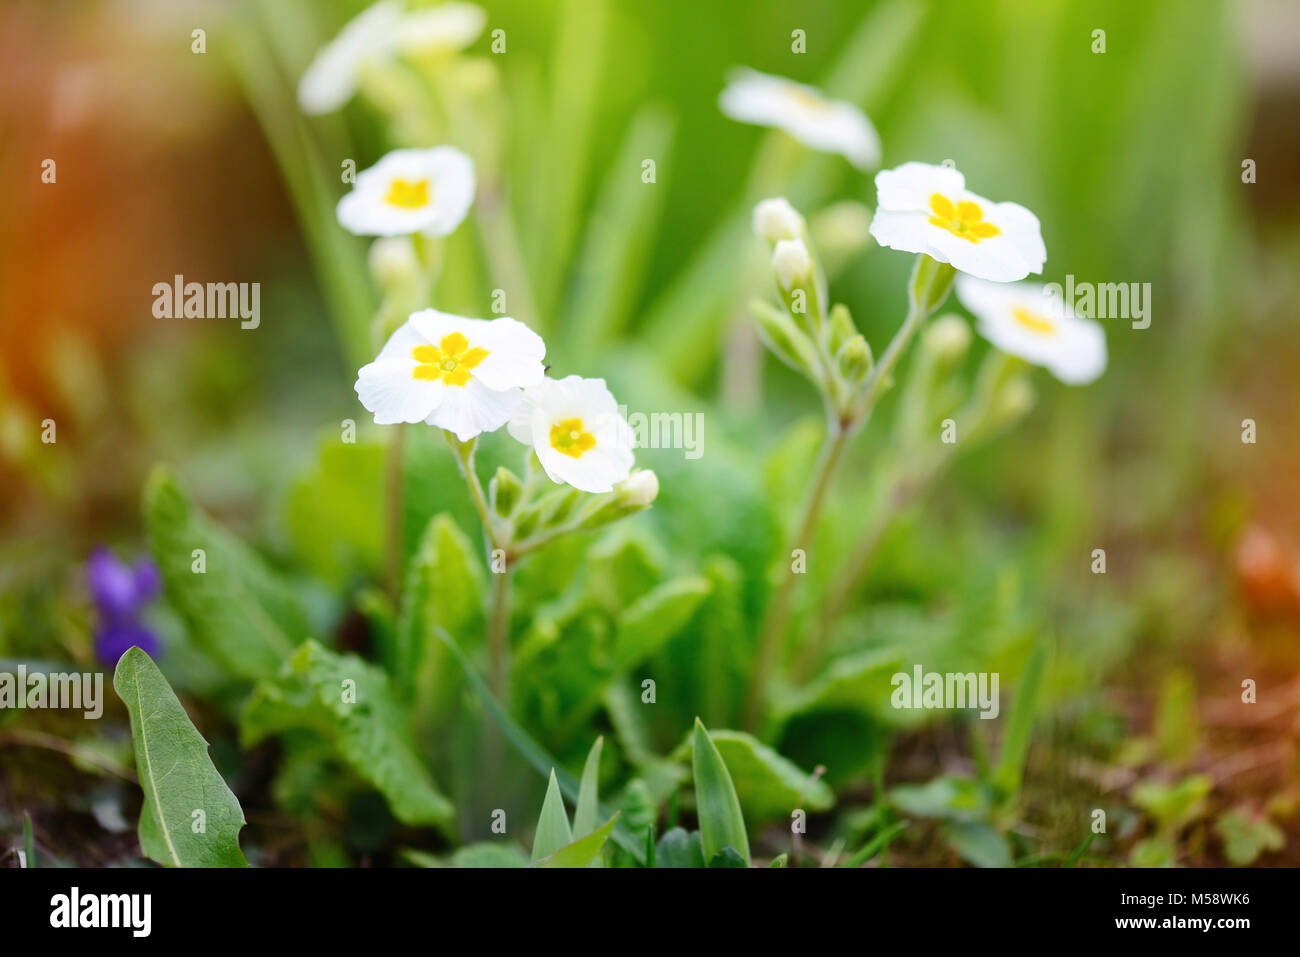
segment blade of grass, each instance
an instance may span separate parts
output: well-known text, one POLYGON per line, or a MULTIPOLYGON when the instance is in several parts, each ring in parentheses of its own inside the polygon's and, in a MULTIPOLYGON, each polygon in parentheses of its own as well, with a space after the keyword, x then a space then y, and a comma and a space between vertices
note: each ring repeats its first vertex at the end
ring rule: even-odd
POLYGON ((622 332, 644 277, 657 224, 667 193, 667 187, 658 181, 648 184, 642 181, 642 162, 652 158, 660 169, 671 146, 676 119, 662 107, 648 106, 636 112, 616 157, 608 170, 597 199, 573 271, 577 283, 564 317, 567 351, 573 355, 575 363, 589 358, 622 332))
MULTIPOLYGON (((436 635, 451 652, 454 659, 461 668, 471 688, 506 738, 525 760, 544 776, 554 773, 559 787, 563 794, 576 802, 580 793, 580 783, 511 717, 490 692, 485 682, 449 633, 441 627, 436 627, 436 635)), ((612 838, 639 863, 644 864, 645 854, 641 841, 621 819, 612 833, 612 838)), ((606 807, 600 807, 600 816, 612 816, 614 812, 606 807)))

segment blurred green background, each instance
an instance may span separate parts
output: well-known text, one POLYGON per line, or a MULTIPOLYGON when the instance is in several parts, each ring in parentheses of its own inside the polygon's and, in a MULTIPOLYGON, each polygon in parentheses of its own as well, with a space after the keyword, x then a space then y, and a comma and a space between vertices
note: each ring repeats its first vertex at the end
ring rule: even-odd
MULTIPOLYGON (((1115 861, 1167 822, 1134 789, 1207 775, 1216 815, 1269 816, 1291 839, 1266 862, 1296 861, 1300 512, 1296 505, 1297 102, 1300 25, 1289 3, 884 0, 878 3, 488 2, 488 29, 447 82, 463 113, 452 131, 388 124, 363 98, 319 121, 299 115, 293 89, 312 52, 365 4, 292 0, 220 4, 17 2, 2 12, 5 213, 0 245, 0 512, 0 658, 89 662, 91 631, 79 564, 97 542, 142 551, 139 491, 154 462, 171 463, 196 500, 286 569, 310 604, 315 627, 350 648, 357 592, 378 572, 377 460, 337 480, 317 456, 344 419, 364 417, 351 389, 356 368, 374 354, 366 245, 333 224, 343 159, 363 170, 391 148, 435 136, 468 149, 480 166, 479 216, 450 239, 435 304, 468 315, 486 315, 494 287, 547 338, 551 375, 603 375, 630 410, 704 412, 704 457, 687 461, 678 448, 637 453, 661 477, 662 497, 639 527, 664 574, 717 573, 716 555, 735 562, 746 617, 755 618, 819 434, 819 406, 805 384, 757 348, 745 304, 771 286, 748 216, 756 199, 785 194, 810 217, 838 202, 875 203, 871 177, 774 132, 728 121, 716 108, 727 71, 740 64, 807 82, 864 107, 884 141, 884 166, 952 159, 978 194, 1027 205, 1043 223, 1047 281, 1150 282, 1154 306, 1149 330, 1105 320, 1111 364, 1098 384, 1075 390, 1037 373, 1038 407, 1014 431, 964 456, 888 527, 853 606, 830 637, 831 656, 904 646, 938 666, 1002 670, 1009 689, 1036 640, 1052 648, 1022 805, 1010 829, 1052 851, 1077 845, 1091 807, 1115 808, 1121 821, 1093 851, 1115 861), (262 327, 153 319, 151 286, 173 276, 262 283, 262 327), (1247 676, 1263 688, 1258 713, 1232 709, 1247 676), (58 158, 57 186, 34 174, 45 156, 58 158), (1094 548, 1107 549, 1107 575, 1089 572, 1094 548), (39 442, 43 419, 58 421, 58 443, 39 442), (191 29, 207 30, 207 53, 190 52, 191 29), (507 53, 491 54, 489 33, 506 30, 507 53), (1259 442, 1242 444, 1243 419, 1257 422, 1259 442), (792 30, 806 31, 807 52, 791 52, 792 30), (1243 183, 1243 160, 1254 159, 1258 181, 1243 183), (655 160, 655 183, 642 182, 643 160, 655 160)), ((944 721, 884 733, 873 716, 838 767, 812 717, 783 726, 772 743, 802 768, 826 763, 846 814, 824 825, 827 838, 871 831, 850 812, 886 783, 979 771, 983 731, 944 721)), ((859 242, 836 263, 830 287, 879 351, 904 315, 910 257, 859 242)), ((878 505, 897 398, 890 395, 852 448, 821 529, 827 554, 842 562, 878 505)), ((59 804, 42 781, 90 794, 91 786, 52 758, 24 748, 12 717, 0 716, 0 831, 34 800, 59 804)), ((432 513, 446 510, 474 529, 444 450, 417 442, 408 481, 408 548, 432 513)), ((175 619, 160 611, 169 677, 220 715, 224 693, 175 619)), ((678 699, 651 730, 656 751, 671 750, 696 712, 727 727, 731 703, 681 676, 678 699)), ((1202 810, 1172 824, 1184 863, 1224 863, 1227 853, 1202 810)), ((533 714, 534 728, 567 761, 590 743, 533 714)), ((898 851, 902 863, 954 861, 924 837, 898 851)), ((814 582, 801 597, 801 620, 813 621, 823 595, 814 582)), ((495 435, 485 449, 490 464, 513 448, 495 435)), ((986 345, 980 341, 959 375, 970 381, 986 345)), ((104 860, 119 851, 84 822, 104 860)))

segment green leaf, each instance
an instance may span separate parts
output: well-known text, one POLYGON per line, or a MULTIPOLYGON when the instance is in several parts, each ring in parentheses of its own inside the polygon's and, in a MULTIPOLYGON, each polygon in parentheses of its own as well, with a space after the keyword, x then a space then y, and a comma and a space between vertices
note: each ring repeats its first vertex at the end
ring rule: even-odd
POLYGON ((649 262, 654 226, 668 190, 641 181, 642 158, 668 156, 675 122, 672 115, 658 105, 642 107, 634 116, 590 214, 574 273, 578 280, 563 325, 566 336, 565 354, 588 358, 621 333, 649 262), (629 223, 639 224, 636 229, 626 228, 629 223))
POLYGON ((841 866, 847 868, 858 868, 886 849, 895 837, 909 825, 907 821, 898 821, 883 829, 876 834, 857 852, 841 866))
POLYGON ((138 774, 144 798, 139 825, 139 838, 144 855, 169 867, 247 867, 237 836, 246 821, 238 801, 215 768, 208 754, 208 744, 195 728, 164 676, 145 652, 134 646, 119 659, 114 676, 114 688, 128 709, 138 774))
POLYGON ((618 618, 614 644, 614 673, 621 673, 658 651, 690 618, 699 604, 710 593, 711 585, 707 579, 699 577, 673 579, 653 589, 624 610, 618 618))
POLYGON ((473 546, 454 520, 448 514, 438 514, 428 522, 416 552, 408 566, 398 622, 394 667, 394 673, 402 683, 428 687, 443 669, 438 666, 444 659, 434 628, 439 627, 458 633, 474 630, 481 619, 485 586, 483 569, 473 546))
POLYGON ((448 826, 452 820, 453 807, 439 791, 418 756, 405 710, 398 704, 384 671, 357 657, 333 652, 309 639, 295 653, 278 678, 259 682, 241 717, 241 742, 249 746, 273 733, 304 727, 316 730, 333 743, 336 751, 361 779, 372 785, 387 798, 394 815, 405 824, 448 826))
POLYGON ((537 862, 550 856, 573 842, 573 835, 553 768, 535 833, 532 854, 532 861, 537 862))
POLYGON ((1285 844, 1285 834, 1263 814, 1248 807, 1237 807, 1221 816, 1216 822, 1215 830, 1223 842, 1226 856, 1234 866, 1249 866, 1263 853, 1281 850, 1285 844))
POLYGON ((272 675, 308 631, 307 619, 292 594, 257 553, 191 505, 173 476, 160 467, 149 476, 144 490, 144 519, 152 553, 161 573, 168 599, 182 617, 197 644, 233 674, 253 679, 272 675), (202 549, 203 572, 196 571, 196 550, 202 549))
POLYGON ((966 862, 978 867, 987 868, 1010 867, 1012 863, 1012 856, 1006 840, 1002 833, 987 823, 976 821, 949 821, 944 824, 944 833, 948 842, 966 862))
MULTIPOLYGON (((745 732, 730 730, 716 730, 709 733, 709 737, 723 759, 738 797, 745 819, 754 823, 788 816, 796 808, 814 811, 825 811, 834 804, 834 794, 823 781, 802 770, 778 753, 745 732)), ((673 760, 682 762, 686 761, 696 737, 693 733, 673 754, 673 760)))
POLYGON ((746 865, 750 862, 748 839, 744 821, 734 786, 726 765, 704 726, 697 717, 693 740, 693 771, 702 846, 704 859, 712 864, 715 857, 728 847, 734 848, 746 865))
POLYGON ((483 842, 459 848, 451 857, 451 866, 458 868, 522 868, 528 865, 528 858, 519 848, 512 844, 507 844, 483 842))
POLYGON ((745 858, 732 846, 725 846, 709 862, 709 868, 745 868, 749 866, 745 858))
POLYGON ((655 868, 705 868, 705 863, 701 837, 698 831, 688 832, 682 828, 676 827, 666 832, 661 838, 656 848, 655 868))
POLYGON ((568 844, 547 857, 535 861, 537 867, 564 868, 585 868, 598 861, 600 853, 617 823, 619 816, 617 813, 598 829, 568 844))
POLYGON ((889 792, 889 800, 901 811, 915 817, 947 819, 957 821, 974 821, 986 817, 991 807, 989 797, 984 787, 969 778, 952 776, 940 776, 920 785, 899 785, 889 792))
POLYGON ((573 831, 575 838, 581 838, 595 831, 598 818, 598 787, 599 765, 603 744, 603 736, 599 736, 587 755, 580 783, 578 800, 574 816, 573 831))
POLYGON ((1199 818, 1204 812, 1204 802, 1212 788, 1212 780, 1206 775, 1199 774, 1186 777, 1172 784, 1151 780, 1141 782, 1134 787, 1131 795, 1135 803, 1156 820, 1158 829, 1162 834, 1174 834, 1184 826, 1199 818))
MULTIPOLYGON (((460 667, 470 687, 511 745, 541 774, 549 773, 557 779, 563 792, 576 801, 580 789, 578 782, 553 759, 509 714, 493 696, 487 686, 452 637, 444 629, 436 629, 439 638, 452 653, 453 659, 460 667)), ((620 821, 611 834, 616 843, 639 863, 645 863, 645 851, 637 835, 633 833, 620 821)), ((608 813, 602 808, 601 813, 608 813)))
POLYGON ((360 577, 376 577, 383 567, 385 547, 384 492, 384 445, 375 441, 344 442, 335 436, 324 439, 318 447, 317 458, 311 469, 298 477, 289 491, 286 504, 287 529, 298 564, 337 589, 360 577))
POLYGON ((994 785, 1003 797, 1014 796, 1020 788, 1033 725, 1037 710, 1046 660, 1047 646, 1040 642, 1035 646, 1023 671, 1003 734, 1000 757, 994 776, 994 785))
POLYGON ((783 869, 788 866, 788 853, 782 853, 772 859, 769 865, 770 868, 783 869))

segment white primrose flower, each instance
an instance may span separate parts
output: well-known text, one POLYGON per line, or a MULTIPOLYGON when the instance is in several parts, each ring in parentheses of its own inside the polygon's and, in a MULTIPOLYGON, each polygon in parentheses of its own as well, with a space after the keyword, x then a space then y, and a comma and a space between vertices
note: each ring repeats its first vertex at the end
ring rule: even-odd
POLYGON ((458 51, 472 44, 482 32, 486 23, 486 12, 480 7, 466 2, 449 2, 409 13, 401 22, 397 44, 400 50, 420 53, 458 51))
POLYGON ((629 477, 633 464, 634 435, 603 379, 591 379, 572 375, 558 380, 549 379, 524 391, 524 398, 508 426, 510 434, 520 442, 533 447, 546 474, 556 483, 566 483, 583 491, 594 493, 608 492, 629 477))
POLYGON ((910 161, 894 169, 879 172, 875 178, 879 203, 869 231, 880 245, 899 250, 923 254, 976 277, 997 282, 1012 282, 1041 271, 1047 256, 1038 219, 1028 209, 1011 202, 995 203, 966 190, 964 176, 956 169, 910 161))
POLYGON ((761 200, 754 208, 752 217, 754 233, 761 239, 773 244, 786 240, 792 240, 800 237, 804 227, 804 218, 783 196, 761 200))
POLYGON ((507 316, 490 320, 459 317, 429 308, 415 313, 392 335, 375 360, 360 369, 355 389, 362 403, 380 425, 423 422, 453 432, 462 442, 509 422, 522 400, 522 389, 543 381, 545 346, 541 338, 521 322, 507 316))
POLYGON ((454 147, 442 146, 429 149, 398 149, 387 154, 372 167, 358 174, 353 189, 341 198, 337 207, 337 219, 346 230, 359 235, 393 236, 421 233, 431 237, 446 236, 455 230, 465 218, 474 199, 476 184, 474 164, 468 156, 454 147))
POLYGON ((402 4, 393 0, 380 0, 346 24, 335 39, 320 49, 301 78, 298 89, 299 104, 305 113, 321 114, 337 110, 347 103, 357 90, 361 71, 368 63, 388 58, 391 53, 403 15, 402 4))
POLYGON ((1067 315, 1062 298, 1055 291, 1036 283, 996 283, 961 275, 955 280, 958 299, 976 316, 979 333, 1000 350, 1045 367, 1060 381, 1073 385, 1088 384, 1100 376, 1107 364, 1107 350, 1104 332, 1099 323, 1067 315))
POLYGON ((878 166, 881 152, 879 136, 868 118, 856 105, 843 101, 829 100, 817 89, 782 77, 761 73, 745 67, 731 73, 719 99, 719 107, 724 114, 737 121, 781 129, 805 145, 821 151, 841 154, 861 170, 878 166))

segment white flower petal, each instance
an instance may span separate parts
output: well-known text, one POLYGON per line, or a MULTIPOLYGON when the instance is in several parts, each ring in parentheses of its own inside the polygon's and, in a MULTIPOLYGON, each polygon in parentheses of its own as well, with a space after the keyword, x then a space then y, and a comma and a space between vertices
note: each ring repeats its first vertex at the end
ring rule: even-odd
POLYGON ((395 357, 378 359, 360 369, 355 389, 363 406, 372 413, 376 424, 384 425, 422 422, 441 404, 446 387, 440 382, 414 378, 413 371, 417 364, 413 359, 395 357))
POLYGON ((475 379, 471 378, 464 386, 445 386, 441 403, 426 419, 428 424, 451 431, 463 442, 482 433, 496 430, 509 421, 522 400, 522 390, 493 391, 475 379))
POLYGON ((305 113, 320 114, 334 111, 346 104, 356 92, 359 72, 364 63, 387 55, 396 36, 396 28, 402 17, 402 6, 394 0, 380 0, 349 22, 332 42, 321 48, 301 78, 298 90, 299 104, 305 113))
POLYGON ((881 150, 878 134, 864 113, 852 103, 827 99, 819 90, 781 77, 743 68, 733 71, 719 98, 719 107, 724 114, 738 121, 777 128, 814 149, 843 155, 859 168, 869 168, 878 164, 881 150))
POLYGON ((471 45, 482 32, 486 22, 486 13, 482 8, 471 3, 457 2, 447 2, 434 7, 415 11, 403 18, 398 41, 399 48, 405 51, 421 52, 459 50, 471 45))
POLYGON ((1107 352, 1104 331, 1099 323, 1067 316, 1061 299, 1054 289, 1035 283, 996 283, 961 274, 956 281, 957 298, 977 317, 977 328, 981 335, 1000 350, 1045 367, 1062 382, 1081 385, 1095 380, 1106 368, 1107 352))
POLYGON ((491 389, 500 389, 538 385, 545 377, 544 359, 546 348, 543 339, 523 323, 510 317, 500 317, 489 322, 478 342, 490 353, 471 373, 491 389))

